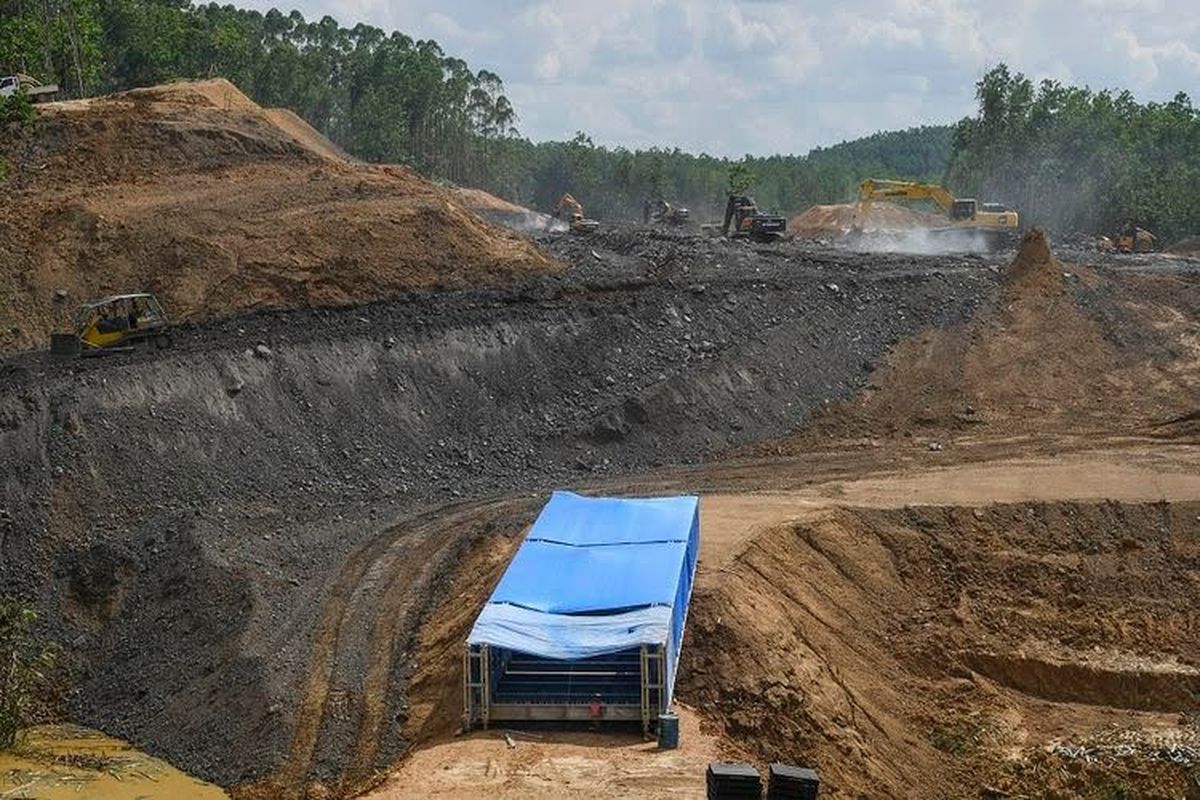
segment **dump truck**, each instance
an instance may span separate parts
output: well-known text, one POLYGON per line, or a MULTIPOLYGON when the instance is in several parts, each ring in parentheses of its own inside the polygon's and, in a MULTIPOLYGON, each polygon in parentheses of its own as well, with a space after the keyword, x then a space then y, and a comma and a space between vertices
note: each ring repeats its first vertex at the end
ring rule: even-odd
POLYGON ((0 76, 0 97, 6 98, 14 95, 19 91, 23 90, 28 97, 34 102, 44 102, 51 99, 59 92, 58 84, 42 84, 30 76, 22 74, 16 75, 0 76))
POLYGON ((786 221, 784 217, 760 212, 753 198, 740 194, 729 194, 721 231, 722 235, 732 238, 748 238, 757 241, 771 241, 779 238, 786 232, 786 221))
POLYGON ((152 342, 156 348, 163 349, 171 345, 169 320, 157 298, 150 293, 133 293, 110 296, 83 304, 75 311, 73 331, 51 334, 51 355, 66 357, 92 355, 132 349, 135 344, 152 342))

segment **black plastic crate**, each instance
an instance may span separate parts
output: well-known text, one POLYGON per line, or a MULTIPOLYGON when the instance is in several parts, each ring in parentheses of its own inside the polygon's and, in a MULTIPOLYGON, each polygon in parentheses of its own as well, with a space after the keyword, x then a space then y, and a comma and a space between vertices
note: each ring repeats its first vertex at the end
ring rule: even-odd
POLYGON ((767 800, 816 800, 819 792, 819 778, 815 770, 772 762, 769 767, 768 776, 769 780, 767 800))
POLYGON ((757 770, 751 765, 738 762, 711 762, 708 767, 706 775, 708 800, 762 800, 762 780, 757 770))

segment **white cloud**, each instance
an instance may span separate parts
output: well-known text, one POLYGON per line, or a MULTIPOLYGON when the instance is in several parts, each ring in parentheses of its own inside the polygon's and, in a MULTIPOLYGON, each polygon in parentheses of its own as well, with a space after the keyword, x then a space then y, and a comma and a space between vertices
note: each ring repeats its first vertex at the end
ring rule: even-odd
MULTIPOLYGON (((848 0, 835 4, 820 0, 609 0, 598 4, 508 0, 410 0, 399 4, 376 0, 296 0, 305 16, 334 15, 346 26, 362 21, 422 38, 435 37, 446 51, 502 76, 520 115, 522 132, 535 139, 566 138, 582 128, 603 144, 676 146, 719 154, 796 152, 881 130, 916 124, 951 122, 974 109, 974 84, 984 69, 1001 61, 1037 80, 1046 77, 1098 87, 1130 87, 1143 99, 1169 99, 1176 91, 1194 89, 1200 76, 1200 16, 1191 0, 848 0)), ((263 9, 268 0, 244 0, 263 9)))

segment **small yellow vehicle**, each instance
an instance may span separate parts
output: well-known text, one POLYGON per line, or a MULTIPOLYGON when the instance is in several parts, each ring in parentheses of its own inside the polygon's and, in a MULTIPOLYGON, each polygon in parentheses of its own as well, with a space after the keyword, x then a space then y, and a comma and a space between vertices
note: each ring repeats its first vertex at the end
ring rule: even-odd
POLYGON ((55 355, 87 355, 130 349, 138 342, 152 342, 159 350, 170 346, 169 321, 156 297, 148 292, 110 296, 80 306, 75 313, 75 332, 51 334, 51 353, 55 355))

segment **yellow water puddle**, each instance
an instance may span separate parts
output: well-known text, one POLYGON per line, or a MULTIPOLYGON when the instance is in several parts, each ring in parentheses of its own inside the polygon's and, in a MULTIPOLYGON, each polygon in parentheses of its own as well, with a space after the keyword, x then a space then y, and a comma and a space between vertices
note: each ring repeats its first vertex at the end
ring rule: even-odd
POLYGON ((88 729, 69 725, 56 725, 30 728, 15 751, 0 753, 0 800, 127 800, 227 800, 228 796, 219 787, 196 780, 163 761, 136 750, 125 742, 88 729))

